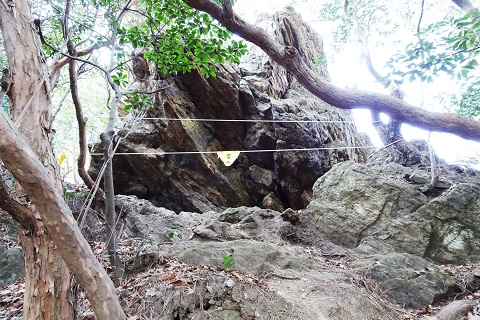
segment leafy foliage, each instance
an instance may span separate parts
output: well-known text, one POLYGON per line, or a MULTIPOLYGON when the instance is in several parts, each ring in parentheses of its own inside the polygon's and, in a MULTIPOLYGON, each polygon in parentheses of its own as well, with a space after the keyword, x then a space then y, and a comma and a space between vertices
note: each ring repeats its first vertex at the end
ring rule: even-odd
POLYGON ((126 111, 132 110, 130 109, 137 110, 148 109, 153 108, 153 104, 151 99, 149 95, 145 94, 144 94, 132 93, 134 94, 129 94, 125 100, 124 99, 125 105, 123 108, 126 111))
POLYGON ((130 44, 134 48, 148 49, 144 54, 146 59, 154 62, 165 74, 171 72, 181 72, 186 73, 198 67, 201 73, 207 76, 216 76, 215 69, 212 63, 222 63, 226 61, 233 63, 238 63, 242 55, 247 51, 246 46, 242 41, 231 40, 231 33, 221 26, 210 16, 193 9, 180 0, 141 0, 145 8, 144 14, 146 18, 143 23, 129 28, 124 26, 119 29, 120 44, 130 44))
POLYGON ((441 102, 460 114, 471 117, 480 116, 480 108, 478 103, 480 99, 479 91, 480 85, 480 79, 478 75, 478 56, 480 52, 480 13, 477 9, 459 18, 450 17, 444 21, 432 24, 418 34, 416 41, 408 44, 404 51, 396 54, 388 61, 387 65, 391 71, 389 78, 398 85, 406 79, 413 81, 417 79, 431 83, 435 77, 443 73, 448 75, 459 84, 460 92, 450 96, 443 95, 439 97, 441 102))
POLYGON ((167 237, 170 239, 176 239, 174 238, 182 239, 182 235, 177 231, 175 230, 167 229, 166 232, 167 237))

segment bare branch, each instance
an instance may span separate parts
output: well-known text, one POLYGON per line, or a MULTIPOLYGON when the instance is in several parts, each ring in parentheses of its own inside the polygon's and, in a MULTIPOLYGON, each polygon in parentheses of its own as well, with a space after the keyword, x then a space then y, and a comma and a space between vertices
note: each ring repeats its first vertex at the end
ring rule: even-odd
POLYGON ((371 57, 371 55, 368 44, 368 36, 364 34, 358 23, 355 19, 351 19, 348 13, 348 7, 349 3, 348 0, 345 0, 344 5, 344 15, 345 19, 353 25, 358 37, 360 42, 362 46, 362 52, 364 61, 370 74, 374 77, 376 81, 382 84, 386 83, 387 79, 380 74, 376 69, 373 64, 371 57))
POLYGON ((70 88, 68 88, 64 93, 60 99, 55 110, 54 111, 52 115, 51 122, 53 122, 60 111, 63 104, 63 103, 70 92, 70 88))
MULTIPOLYGON (((62 54, 65 58, 56 61, 52 66, 50 72, 50 79, 53 79, 64 66, 67 65, 70 58, 68 55, 62 54)), ((106 42, 104 42, 79 51, 77 53, 77 60, 79 56, 80 57, 93 53, 96 50, 107 46, 109 44, 106 42)))
POLYGON ((350 89, 342 89, 333 85, 321 77, 304 62, 299 56, 297 49, 289 46, 283 47, 263 30, 246 22, 234 13, 232 19, 226 19, 222 8, 209 0, 182 0, 187 4, 194 8, 210 14, 229 30, 263 49, 274 61, 286 69, 309 91, 324 101, 338 108, 347 109, 366 108, 376 111, 385 113, 399 121, 413 125, 426 130, 452 133, 464 138, 480 142, 480 122, 452 113, 437 113, 423 110, 399 99, 384 94, 350 89))
POLYGON ((424 10, 425 0, 422 0, 421 7, 421 11, 419 19, 417 26, 417 33, 421 32, 420 31, 422 18, 423 18, 424 10))

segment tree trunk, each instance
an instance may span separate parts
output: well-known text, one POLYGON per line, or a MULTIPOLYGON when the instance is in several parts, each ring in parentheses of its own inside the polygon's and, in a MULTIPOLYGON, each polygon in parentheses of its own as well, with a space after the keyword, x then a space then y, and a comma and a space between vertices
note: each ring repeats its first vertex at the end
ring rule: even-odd
MULTIPOLYGON (((20 133, 14 128, 14 124, 7 118, 4 112, 0 109, 0 156, 6 166, 27 193, 31 201, 40 214, 42 223, 38 228, 37 237, 46 232, 55 243, 52 247, 59 252, 85 293, 96 315, 98 320, 123 320, 125 316, 121 307, 111 280, 94 255, 89 245, 82 235, 61 193, 49 177, 49 173, 20 133)), ((58 314, 47 317, 42 313, 43 319, 57 319, 58 314)), ((49 294, 48 292, 35 292, 34 295, 49 294)), ((49 256, 48 252, 42 256, 49 256)), ((55 285, 50 283, 49 288, 55 285)), ((36 221, 41 221, 39 216, 36 221)), ((69 286, 64 282, 65 287, 69 286)))
MULTIPOLYGON (((49 139, 51 135, 50 111, 51 103, 44 71, 45 66, 41 62, 41 50, 29 24, 31 20, 28 6, 25 1, 18 1, 8 12, 4 6, 0 6, 0 13, 2 28, 11 76, 11 86, 8 94, 11 102, 12 117, 16 122, 19 130, 23 132, 37 155, 48 169, 49 177, 60 192, 62 186, 57 176, 57 170, 49 139)), ((18 224, 26 271, 25 276, 26 288, 24 300, 24 319, 75 319, 75 287, 71 275, 54 244, 46 232, 38 213, 32 205, 30 213, 36 221, 33 230, 19 222, 18 224)), ((17 197, 25 196, 21 188, 17 188, 17 197)))
POLYGON ((26 287, 24 307, 24 319, 75 319, 74 296, 75 291, 69 268, 75 275, 90 301, 98 319, 125 319, 112 283, 82 236, 71 213, 62 196, 62 186, 50 141, 53 133, 51 126, 51 104, 48 74, 45 69, 43 52, 40 43, 32 30, 30 11, 26 0, 10 1, 0 6, 0 21, 11 78, 8 94, 10 99, 12 115, 15 125, 6 118, 4 113, 0 110, 0 156, 19 184, 16 193, 17 198, 26 200, 24 205, 29 209, 12 214, 19 226, 19 230, 26 268, 26 287))
POLYGON ((20 239, 25 261, 25 279, 26 283, 24 299, 24 313, 23 318, 28 320, 59 319, 76 319, 76 299, 77 287, 65 263, 61 258, 57 247, 46 233, 39 234, 38 227, 35 235, 29 235, 24 233, 20 233, 20 239))

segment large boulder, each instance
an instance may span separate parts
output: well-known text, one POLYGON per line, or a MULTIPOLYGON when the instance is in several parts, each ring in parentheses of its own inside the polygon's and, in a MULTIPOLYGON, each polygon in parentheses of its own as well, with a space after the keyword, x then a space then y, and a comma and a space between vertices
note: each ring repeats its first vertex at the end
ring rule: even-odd
POLYGON ((470 183, 459 183, 452 186, 439 197, 433 199, 418 210, 418 214, 430 217, 432 224, 431 240, 424 255, 435 261, 440 261, 446 263, 461 263, 471 261, 480 262, 480 186, 470 183))
POLYGON ((308 243, 318 242, 322 239, 367 253, 383 253, 402 252, 424 257, 440 263, 464 263, 480 261, 480 189, 478 177, 460 179, 458 175, 450 171, 441 174, 436 192, 426 195, 425 186, 430 182, 430 176, 424 171, 417 168, 409 168, 393 163, 377 166, 371 166, 350 162, 345 162, 335 166, 315 183, 313 200, 300 217, 297 237, 308 243))
MULTIPOLYGON (((296 209, 304 208, 310 202, 313 183, 336 163, 347 160, 366 161, 365 150, 343 148, 349 146, 363 147, 364 141, 355 128, 350 111, 334 108, 306 91, 295 79, 257 47, 252 46, 240 65, 216 65, 216 77, 206 77, 195 70, 187 74, 170 75, 157 80, 152 79, 138 85, 150 92, 159 87, 165 88, 154 94, 154 108, 147 111, 146 117, 155 119, 145 119, 135 122, 128 119, 119 126, 116 138, 119 143, 117 152, 157 153, 148 155, 115 156, 113 160, 115 189, 118 194, 132 194, 174 211, 186 211, 205 212, 220 207, 253 206, 281 209, 288 207, 296 209), (245 150, 234 164, 228 167, 221 163, 214 152, 219 150, 245 150), (188 121, 195 118, 208 119, 246 120, 251 122, 230 122, 188 121), (167 154, 175 151, 210 151, 206 154, 167 154), (306 149, 311 150, 274 152, 269 150, 284 149, 306 149), (185 119, 181 121, 168 120, 164 118, 185 119), (333 148, 318 150, 314 148, 333 148)), ((307 62, 328 80, 321 38, 308 27, 291 8, 270 17, 266 17, 258 23, 273 34, 281 44, 296 47, 307 62)), ((94 156, 90 170, 96 176, 103 162, 101 156, 94 156)), ((99 143, 94 149, 100 152, 102 147, 99 143)))

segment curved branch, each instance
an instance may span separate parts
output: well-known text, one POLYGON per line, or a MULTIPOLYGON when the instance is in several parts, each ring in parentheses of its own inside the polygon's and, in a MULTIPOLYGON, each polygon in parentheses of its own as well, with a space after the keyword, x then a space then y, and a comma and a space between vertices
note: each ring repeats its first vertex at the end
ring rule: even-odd
MULTIPOLYGON (((70 57, 67 55, 63 54, 64 58, 56 61, 53 64, 50 70, 50 79, 54 79, 57 74, 64 66, 68 64, 70 57)), ((90 54, 96 50, 104 47, 108 45, 108 43, 104 42, 79 51, 77 53, 77 57, 81 57, 90 54)))
MULTIPOLYGON (((83 115, 82 106, 78 94, 77 77, 76 70, 75 66, 76 64, 74 59, 70 59, 69 66, 70 89, 73 103, 75 107, 75 112, 79 130, 78 134, 79 136, 79 143, 80 153, 77 160, 77 167, 78 173, 86 185, 92 191, 95 183, 87 172, 86 168, 88 145, 86 134, 86 120, 83 115)), ((99 188, 96 195, 99 199, 103 199, 104 195, 103 190, 99 188)))
POLYGON ((70 210, 54 182, 50 179, 49 174, 43 163, 39 160, 37 155, 19 132, 16 127, 4 112, 0 109, 0 157, 18 182, 26 192, 40 214, 47 231, 67 265, 84 291, 98 319, 115 319, 122 320, 126 319, 116 294, 115 287, 104 269, 93 253, 88 243, 82 235, 70 210))
POLYGON ((419 33, 421 28, 421 24, 424 13, 424 10, 425 0, 422 0, 421 6, 421 10, 419 20, 417 26, 417 33, 419 33))
POLYGON ((228 20, 221 7, 208 0, 182 0, 191 7, 205 12, 211 15, 229 30, 264 50, 274 61, 286 69, 309 91, 324 101, 338 108, 347 109, 366 108, 385 113, 399 121, 413 125, 426 130, 452 133, 464 138, 480 142, 480 122, 453 113, 437 113, 423 110, 399 99, 384 94, 350 89, 342 89, 333 85, 321 77, 300 58, 297 50, 291 46, 283 47, 263 30, 246 22, 235 14, 228 20))

